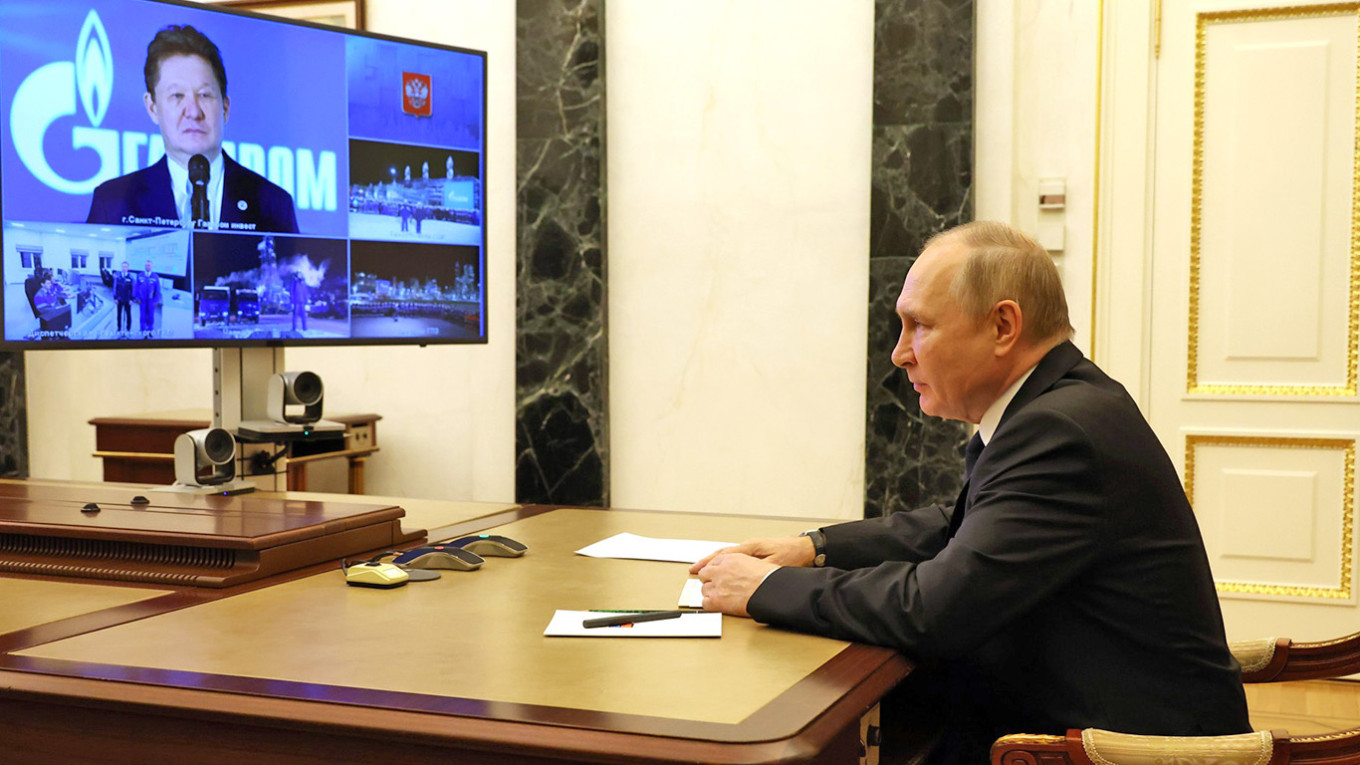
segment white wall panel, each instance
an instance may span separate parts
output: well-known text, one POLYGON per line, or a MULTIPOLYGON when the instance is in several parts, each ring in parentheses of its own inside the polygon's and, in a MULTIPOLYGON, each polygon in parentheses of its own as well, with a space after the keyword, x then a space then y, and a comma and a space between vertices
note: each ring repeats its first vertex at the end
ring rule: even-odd
POLYGON ((1289 471, 1274 469, 1241 469, 1223 468, 1218 475, 1218 496, 1223 499, 1215 510, 1219 517, 1219 543, 1221 557, 1248 560, 1283 560, 1309 563, 1317 559, 1318 505, 1318 471, 1289 471))
POLYGON ((770 3, 734 0, 611 0, 607 6, 611 493, 614 506, 852 518, 862 516, 868 225, 872 87, 873 3, 869 0, 827 3, 810 0, 770 3))
POLYGON ((1269 16, 1204 24, 1201 41, 1202 76, 1196 98, 1197 140, 1202 162, 1196 175, 1200 208, 1196 279, 1191 286, 1191 327, 1198 344, 1191 346, 1192 389, 1217 392, 1197 386, 1345 386, 1354 351, 1348 348, 1348 312, 1351 306, 1348 273, 1351 242, 1356 106, 1356 25, 1354 16, 1336 15, 1310 18, 1269 16))
POLYGON ((1355 440, 1350 438, 1321 438, 1293 435, 1189 435, 1186 444, 1187 488, 1201 526, 1216 582, 1223 597, 1263 597, 1331 603, 1354 604, 1353 565, 1355 440))

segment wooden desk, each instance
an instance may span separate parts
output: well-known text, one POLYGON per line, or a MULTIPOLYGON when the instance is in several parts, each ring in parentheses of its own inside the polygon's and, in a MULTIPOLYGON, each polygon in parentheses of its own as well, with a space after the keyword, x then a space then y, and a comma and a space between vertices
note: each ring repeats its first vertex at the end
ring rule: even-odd
MULTIPOLYGON (((211 414, 200 409, 112 417, 97 417, 88 421, 96 428, 96 450, 93 455, 103 461, 104 481, 158 484, 169 484, 175 482, 173 457, 175 440, 181 433, 210 426, 211 414)), ((353 414, 349 415, 328 415, 326 418, 346 425, 341 446, 307 454, 301 444, 293 444, 284 459, 288 491, 327 489, 353 494, 364 494, 364 470, 366 459, 378 450, 376 423, 382 416, 375 414, 353 414), (339 459, 347 460, 348 471, 345 486, 324 487, 324 480, 312 480, 309 476, 314 470, 339 459)), ((247 471, 238 468, 238 476, 247 477, 247 471)))
MULTIPOLYGON (((14 756, 87 763, 195 762, 321 763, 772 762, 857 762, 860 717, 907 674, 911 665, 896 651, 785 632, 725 616, 721 640, 546 638, 541 634, 555 608, 671 608, 687 576, 685 564, 593 559, 572 554, 581 546, 624 530, 654 536, 726 539, 801 531, 808 521, 604 510, 519 507, 443 528, 450 536, 493 527, 531 546, 522 559, 490 559, 479 572, 446 572, 441 580, 385 591, 346 587, 336 566, 320 566, 266 582, 220 591, 161 589, 154 597, 83 605, 87 613, 18 618, 18 629, 0 636, 0 739, 14 756)), ((52 608, 72 595, 54 592, 50 599, 15 599, 28 608, 52 608)), ((0 577, 0 599, 16 583, 0 577)))

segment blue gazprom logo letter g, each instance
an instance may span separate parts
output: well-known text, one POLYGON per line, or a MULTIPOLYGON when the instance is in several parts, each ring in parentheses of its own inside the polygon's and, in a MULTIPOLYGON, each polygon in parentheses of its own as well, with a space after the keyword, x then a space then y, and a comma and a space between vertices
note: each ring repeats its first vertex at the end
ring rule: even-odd
POLYGON ((75 60, 49 63, 34 71, 18 86, 11 109, 10 130, 15 147, 21 161, 38 180, 56 190, 70 194, 87 194, 104 181, 119 175, 119 135, 117 131, 99 128, 108 109, 113 86, 113 62, 108 37, 97 13, 92 9, 85 19, 79 35, 75 60), (58 175, 48 163, 43 151, 44 137, 49 126, 58 119, 76 114, 77 92, 91 126, 72 128, 72 149, 93 148, 100 158, 99 170, 92 177, 82 180, 69 180, 58 175))

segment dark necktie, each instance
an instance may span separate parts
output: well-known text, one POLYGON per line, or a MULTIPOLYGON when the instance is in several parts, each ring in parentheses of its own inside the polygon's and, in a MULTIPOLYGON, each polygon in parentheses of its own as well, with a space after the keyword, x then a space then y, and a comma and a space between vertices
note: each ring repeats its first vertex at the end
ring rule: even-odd
POLYGON ((957 500, 949 525, 949 537, 953 538, 962 523, 971 476, 975 464, 984 446, 979 432, 973 436, 968 442, 965 449, 965 466, 964 483, 957 500))
POLYGON ((984 447, 980 433, 975 433, 968 442, 965 449, 965 483, 970 479, 972 471, 977 460, 984 447))

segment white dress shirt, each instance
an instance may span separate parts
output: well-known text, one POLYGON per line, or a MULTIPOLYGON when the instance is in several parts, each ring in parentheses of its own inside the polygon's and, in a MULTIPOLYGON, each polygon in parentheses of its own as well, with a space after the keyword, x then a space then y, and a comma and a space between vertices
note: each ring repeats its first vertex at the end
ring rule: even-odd
POLYGON ((997 428, 1006 408, 1033 372, 1036 367, 1031 367, 1008 388, 984 413, 978 425, 978 430, 984 445, 988 443, 997 428))

